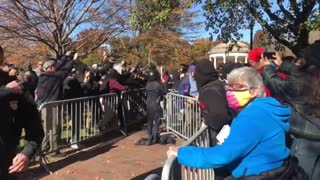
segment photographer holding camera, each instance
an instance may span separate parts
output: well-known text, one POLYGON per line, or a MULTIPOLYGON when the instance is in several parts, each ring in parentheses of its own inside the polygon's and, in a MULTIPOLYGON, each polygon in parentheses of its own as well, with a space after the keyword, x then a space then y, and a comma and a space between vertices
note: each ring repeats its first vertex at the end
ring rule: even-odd
MULTIPOLYGON (((274 68, 276 69, 277 68, 279 63, 278 63, 275 55, 277 54, 274 52, 268 52, 264 50, 266 49, 260 48, 253 48, 248 54, 249 62, 250 66, 256 69, 259 73, 261 75, 264 69, 265 64, 264 63, 264 57, 265 57, 269 59, 268 63, 274 68)), ((281 72, 277 71, 276 74, 279 77, 283 79, 287 79, 287 75, 281 72)), ((268 88, 265 84, 265 89, 267 97, 268 96, 273 96, 271 92, 270 91, 269 86, 268 88)))

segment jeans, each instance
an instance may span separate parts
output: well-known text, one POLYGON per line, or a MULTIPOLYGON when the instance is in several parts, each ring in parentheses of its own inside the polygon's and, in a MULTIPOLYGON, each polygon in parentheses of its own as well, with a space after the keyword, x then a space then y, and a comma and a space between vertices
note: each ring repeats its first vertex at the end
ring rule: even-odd
POLYGON ((291 150, 292 155, 298 158, 299 164, 304 170, 309 177, 310 180, 319 180, 320 178, 320 142, 318 141, 311 141, 306 139, 300 138, 295 138, 292 145, 291 150))
POLYGON ((61 137, 61 128, 60 130, 61 125, 61 121, 59 118, 59 116, 61 112, 61 110, 50 106, 44 109, 44 113, 42 113, 42 120, 44 120, 44 128, 45 134, 42 145, 42 151, 49 151, 49 152, 53 151, 58 150, 58 144, 60 143, 61 137), (51 136, 50 134, 51 132, 51 136), (52 140, 51 138, 52 136, 52 140))

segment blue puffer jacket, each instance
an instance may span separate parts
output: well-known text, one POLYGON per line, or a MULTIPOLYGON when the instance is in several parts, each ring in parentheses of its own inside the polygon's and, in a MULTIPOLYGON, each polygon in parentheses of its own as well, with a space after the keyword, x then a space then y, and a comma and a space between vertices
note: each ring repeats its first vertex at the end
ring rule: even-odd
POLYGON ((257 175, 263 172, 277 168, 283 164, 284 160, 288 158, 289 154, 289 150, 286 146, 285 141, 285 135, 289 128, 288 120, 290 116, 291 112, 290 108, 284 105, 282 105, 275 99, 271 97, 265 98, 257 98, 245 107, 233 121, 231 125, 231 131, 229 137, 225 140, 224 144, 209 148, 193 147, 181 147, 178 151, 178 162, 186 166, 198 168, 216 168, 226 166, 232 171, 232 175, 236 178, 246 175, 257 175))

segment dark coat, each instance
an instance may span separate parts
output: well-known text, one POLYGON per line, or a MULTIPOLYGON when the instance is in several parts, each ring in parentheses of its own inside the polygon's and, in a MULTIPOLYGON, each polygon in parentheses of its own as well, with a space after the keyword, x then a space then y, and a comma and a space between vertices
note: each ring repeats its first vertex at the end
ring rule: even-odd
POLYGON ((77 79, 81 82, 83 81, 85 73, 87 72, 85 71, 89 71, 89 70, 88 66, 80 61, 75 61, 74 63, 74 67, 77 73, 77 79))
POLYGON ((196 65, 195 76, 197 87, 199 91, 199 100, 201 111, 202 116, 206 125, 207 125, 217 133, 220 131, 223 126, 230 123, 232 119, 227 103, 226 96, 226 92, 224 88, 224 83, 218 79, 218 72, 214 68, 212 64, 208 61, 201 61, 196 65))
POLYGON ((27 71, 25 76, 24 83, 25 85, 26 83, 26 87, 25 87, 30 93, 33 97, 34 98, 35 91, 37 87, 38 82, 38 78, 37 74, 34 71, 30 70, 32 71, 27 71))
POLYGON ((0 71, 0 86, 4 86, 10 82, 11 80, 8 74, 9 73, 1 70, 0 71))
POLYGON ((79 81, 75 78, 71 76, 69 76, 64 80, 63 85, 63 99, 67 99, 78 98, 83 96, 83 90, 79 81))
POLYGON ((148 81, 146 86, 147 100, 147 108, 148 112, 154 113, 152 112, 158 113, 159 109, 161 113, 161 110, 160 101, 161 101, 166 92, 165 88, 162 83, 161 83, 158 81, 148 81))
POLYGON ((217 132, 219 132, 223 126, 230 123, 232 119, 232 116, 230 115, 226 99, 226 91, 225 91, 223 82, 216 80, 217 81, 212 81, 206 84, 202 87, 201 88, 199 92, 199 101, 201 109, 201 114, 204 120, 204 123, 210 127, 217 132))
POLYGON ((269 66, 265 66, 263 70, 262 74, 264 81, 273 94, 282 99, 286 103, 290 104, 292 108, 292 115, 290 119, 290 124, 291 126, 290 131, 294 136, 311 140, 320 140, 320 128, 314 124, 320 124, 320 119, 312 116, 305 113, 305 106, 303 101, 304 87, 305 87, 304 83, 308 83, 304 77, 300 75, 297 68, 294 64, 287 62, 283 62, 280 68, 280 70, 287 74, 288 74, 288 78, 284 79, 277 76, 276 71, 273 67, 269 66))
POLYGON ((37 104, 40 105, 43 103, 53 101, 61 100, 63 97, 63 82, 72 69, 74 61, 70 60, 72 59, 66 56, 63 56, 56 66, 56 72, 47 72, 40 75, 37 88, 36 93, 37 104))
MULTIPOLYGON (((32 159, 39 147, 43 140, 44 134, 41 121, 37 107, 33 99, 30 95, 24 94, 19 94, 14 91, 16 90, 5 88, 0 88, 0 113, 1 117, 0 126, 0 160, 2 165, 8 160, 8 157, 12 158, 12 156, 17 152, 17 148, 20 140, 20 137, 23 127, 25 131, 25 143, 24 147, 21 152, 21 153, 25 155, 30 159, 32 159), (10 102, 17 101, 18 103, 18 107, 15 111, 10 105, 10 102)), ((12 164, 5 164, 6 167, 12 164)), ((0 166, 3 168, 5 166, 0 166)))
POLYGON ((84 96, 94 96, 98 95, 100 90, 100 86, 99 86, 98 82, 94 81, 92 77, 91 79, 86 82, 82 83, 81 86, 82 87, 84 96))

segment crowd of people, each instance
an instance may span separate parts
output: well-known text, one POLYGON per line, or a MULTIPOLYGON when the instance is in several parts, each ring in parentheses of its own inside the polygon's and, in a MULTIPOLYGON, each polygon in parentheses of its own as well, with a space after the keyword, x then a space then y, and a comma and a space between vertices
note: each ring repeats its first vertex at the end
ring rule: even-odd
MULTIPOLYGON (((277 52, 271 57, 267 57, 264 48, 254 48, 248 53, 249 64, 245 65, 234 63, 226 64, 215 70, 209 62, 200 62, 196 65, 194 77, 199 91, 199 100, 205 125, 206 123, 210 131, 212 146, 208 148, 198 147, 170 147, 167 154, 177 156, 179 163, 188 167, 201 168, 215 168, 215 179, 221 179, 230 180, 234 179, 295 180, 302 180, 306 179, 315 180, 320 178, 320 116, 319 112, 320 104, 319 88, 320 68, 320 40, 302 50, 301 58, 287 57, 281 57, 277 52), (231 126, 230 134, 223 143, 217 142, 216 135, 226 123, 231 126), (202 76, 206 74, 211 76, 202 76)), ((184 90, 180 92, 188 93, 184 90)))
MULTIPOLYGON (((58 59, 52 59, 38 62, 34 70, 31 64, 27 64, 25 68, 19 68, 12 64, 4 63, 4 56, 3 49, 0 48, 1 61, 0 78, 0 112, 3 119, 1 126, 0 147, 0 160, 1 164, 0 173, 0 179, 6 179, 13 178, 12 174, 23 171, 27 168, 29 162, 35 155, 42 145, 42 151, 47 150, 48 146, 47 134, 42 127, 42 121, 38 109, 43 104, 49 102, 82 97, 95 96, 102 94, 114 93, 119 95, 124 91, 128 91, 142 88, 146 88, 148 99, 147 104, 148 117, 159 123, 161 115, 161 110, 158 106, 160 99, 166 92, 166 83, 161 83, 159 73, 154 65, 144 67, 140 64, 131 67, 124 61, 116 62, 112 60, 104 60, 99 64, 95 64, 90 67, 86 65, 79 60, 78 54, 70 51, 58 59), (25 136, 25 141, 23 149, 17 154, 17 148, 19 144, 22 129, 24 129, 25 136)), ((59 149, 59 141, 61 137, 61 130, 58 123, 55 128, 51 127, 53 130, 53 140, 51 149, 54 149, 53 156, 65 156, 59 149)), ((158 136, 157 130, 159 125, 154 126, 152 120, 148 126, 150 139, 149 143, 156 143, 158 136)), ((73 136, 81 130, 75 130, 75 120, 72 119, 73 136)), ((46 116, 53 116, 53 112, 48 111, 46 116)), ((55 126, 53 122, 51 126, 55 126)), ((103 131, 103 127, 99 130, 103 131)))
MULTIPOLYGON (((319 111, 320 105, 320 41, 316 42, 303 50, 301 58, 282 57, 276 52, 273 57, 266 56, 264 48, 254 48, 248 53, 249 64, 231 63, 224 64, 215 69, 209 60, 196 61, 189 65, 182 64, 178 71, 160 74, 156 66, 150 65, 144 68, 140 63, 131 67, 125 61, 117 62, 110 60, 105 60, 90 67, 82 63, 79 59, 78 54, 70 51, 58 59, 51 59, 44 62, 40 61, 34 70, 29 63, 25 68, 20 69, 13 65, 3 63, 4 55, 0 47, 0 61, 1 65, 0 76, 0 113, 3 118, 1 126, 0 147, 0 178, 9 179, 11 174, 24 171, 38 150, 45 136, 37 108, 44 103, 53 101, 105 94, 113 92, 119 95, 122 91, 145 88, 147 97, 146 107, 147 129, 148 137, 140 145, 151 145, 160 142, 159 129, 163 111, 160 103, 169 89, 175 89, 178 94, 197 98, 200 105, 203 123, 207 125, 209 130, 211 147, 207 148, 199 147, 170 147, 168 155, 176 155, 180 164, 196 168, 216 168, 215 179, 260 179, 303 180, 307 179, 316 180, 320 179, 320 115, 319 111), (224 125, 230 125, 231 129, 230 134, 223 142, 219 142, 216 138, 224 125), (25 144, 21 151, 16 151, 23 127, 25 131, 25 144)), ((57 148, 56 155, 60 154, 59 148, 57 148)))

